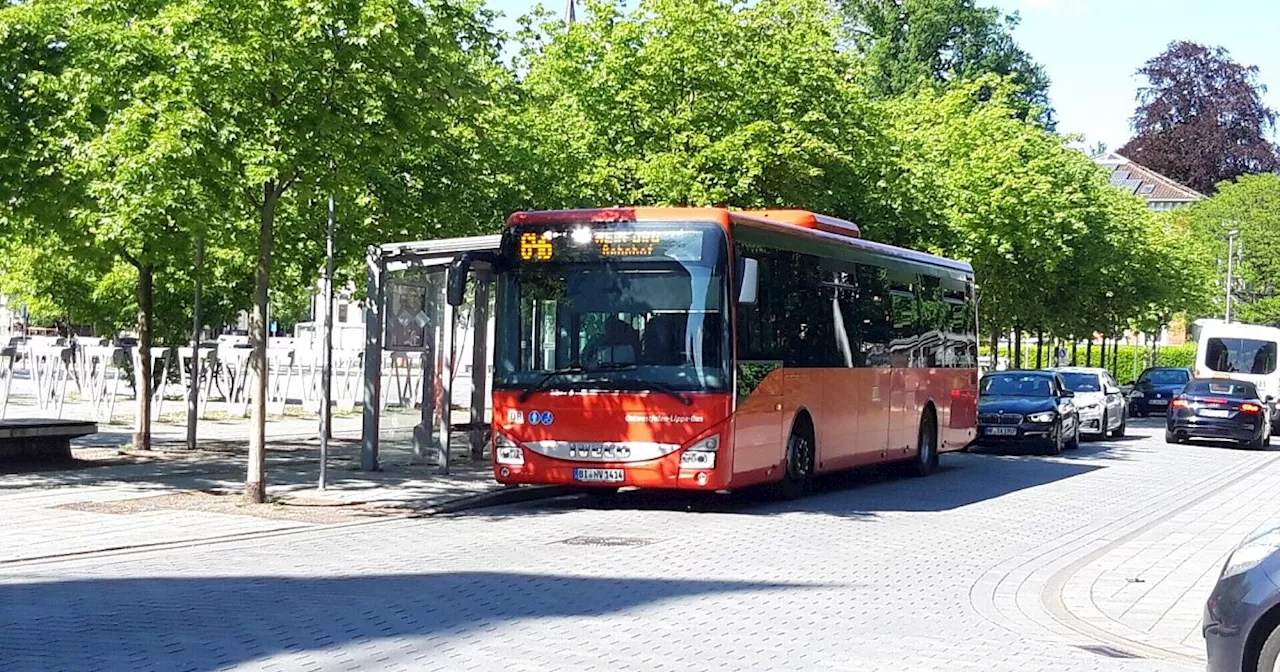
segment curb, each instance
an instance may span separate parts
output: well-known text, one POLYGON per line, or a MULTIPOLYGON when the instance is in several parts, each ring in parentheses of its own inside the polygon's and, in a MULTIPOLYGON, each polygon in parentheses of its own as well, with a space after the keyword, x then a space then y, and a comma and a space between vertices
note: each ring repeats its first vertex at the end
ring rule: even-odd
POLYGON ((484 508, 562 497, 574 493, 568 486, 521 486, 504 488, 491 492, 467 496, 412 511, 413 515, 422 516, 437 516, 484 508))

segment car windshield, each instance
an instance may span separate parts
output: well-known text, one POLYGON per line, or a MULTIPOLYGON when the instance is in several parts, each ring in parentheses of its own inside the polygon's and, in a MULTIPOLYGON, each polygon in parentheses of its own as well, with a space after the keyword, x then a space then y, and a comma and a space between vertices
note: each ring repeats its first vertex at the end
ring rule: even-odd
POLYGON ((1102 391, 1101 383, 1098 374, 1090 373, 1077 373, 1065 372, 1060 374, 1064 381, 1068 389, 1078 393, 1097 392, 1102 391))
POLYGON ((504 267, 498 295, 500 320, 495 360, 495 388, 553 388, 664 389, 679 391, 723 391, 728 389, 728 332, 724 316, 726 251, 724 230, 713 224, 677 223, 643 224, 625 222, 527 227, 508 230, 503 242, 504 267))
POLYGON ((1275 372, 1277 365, 1277 343, 1273 341, 1239 338, 1210 338, 1206 344, 1205 365, 1213 371, 1227 373, 1242 373, 1258 375, 1267 375, 1275 372))
POLYGON ((1190 375, 1188 371, 1181 369, 1155 369, 1144 372, 1141 377, 1139 382, 1155 385, 1180 385, 1184 384, 1190 380, 1190 375))
POLYGON ((980 388, 981 395, 990 396, 1052 397, 1052 388, 1049 377, 1041 375, 1017 374, 992 374, 983 378, 980 388))
POLYGON ((1238 381, 1194 381, 1186 387, 1182 394, 1192 396, 1217 396, 1246 399, 1254 399, 1258 397, 1256 387, 1250 383, 1238 381))

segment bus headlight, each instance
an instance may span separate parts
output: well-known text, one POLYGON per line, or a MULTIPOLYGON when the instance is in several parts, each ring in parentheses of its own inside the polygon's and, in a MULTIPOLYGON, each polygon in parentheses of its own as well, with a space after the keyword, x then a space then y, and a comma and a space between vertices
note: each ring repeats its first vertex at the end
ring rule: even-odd
POLYGON ((714 469, 716 461, 716 451, 719 445, 719 436, 712 436, 697 442, 682 453, 680 463, 682 469, 714 469))
POLYGON ((522 465, 525 463, 523 449, 513 441, 504 435, 499 433, 495 433, 495 439, 494 452, 495 460, 498 464, 513 465, 522 465))

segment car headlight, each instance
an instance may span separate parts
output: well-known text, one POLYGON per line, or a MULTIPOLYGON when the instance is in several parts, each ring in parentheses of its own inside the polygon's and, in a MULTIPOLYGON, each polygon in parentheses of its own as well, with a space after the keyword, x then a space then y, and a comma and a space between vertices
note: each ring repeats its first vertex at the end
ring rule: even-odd
POLYGON ((498 464, 511 465, 522 465, 525 463, 523 449, 513 441, 501 433, 495 433, 494 452, 495 459, 498 464))
POLYGON ((695 443, 682 453, 680 462, 681 468, 694 469, 714 469, 716 461, 716 451, 719 446, 719 436, 711 436, 695 443))
POLYGON ((1131 393, 1130 398, 1133 399, 1141 399, 1145 397, 1144 393, 1136 390, 1131 393))
POLYGON ((1245 541, 1231 554, 1223 568, 1222 577, 1231 577, 1248 571, 1259 565, 1273 554, 1280 550, 1280 527, 1245 541))
POLYGON ((1100 405, 1097 403, 1090 403, 1080 406, 1081 410, 1089 411, 1097 409, 1100 405))
POLYGON ((1056 413, 1052 411, 1048 411, 1029 415, 1028 420, 1033 423, 1050 423, 1054 421, 1056 417, 1056 413))

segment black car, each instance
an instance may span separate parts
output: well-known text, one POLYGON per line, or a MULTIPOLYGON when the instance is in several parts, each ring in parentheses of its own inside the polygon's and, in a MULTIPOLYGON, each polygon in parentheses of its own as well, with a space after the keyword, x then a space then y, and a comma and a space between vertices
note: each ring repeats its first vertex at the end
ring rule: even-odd
POLYGON ((1138 380, 1129 384, 1133 387, 1129 400, 1129 411, 1133 417, 1145 417, 1151 414, 1165 414, 1171 401, 1192 378, 1191 370, 1185 368, 1165 367, 1157 367, 1144 370, 1138 380))
POLYGON ((985 445, 1030 447, 1055 455, 1066 449, 1078 449, 1080 425, 1077 411, 1072 401, 1073 393, 1058 374, 1046 371, 1006 371, 987 374, 980 382, 978 425, 978 443, 985 445))
POLYGON ((1251 448, 1260 449, 1270 445, 1271 433, 1267 404, 1260 398, 1254 383, 1229 379, 1192 379, 1171 403, 1167 414, 1166 441, 1170 443, 1181 443, 1194 438, 1219 439, 1237 441, 1251 448))

